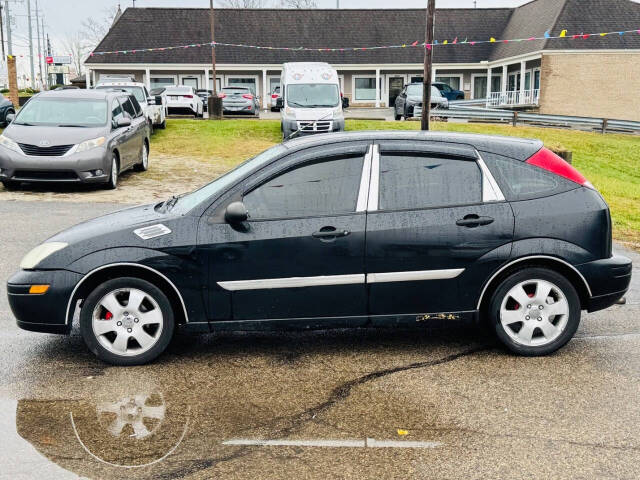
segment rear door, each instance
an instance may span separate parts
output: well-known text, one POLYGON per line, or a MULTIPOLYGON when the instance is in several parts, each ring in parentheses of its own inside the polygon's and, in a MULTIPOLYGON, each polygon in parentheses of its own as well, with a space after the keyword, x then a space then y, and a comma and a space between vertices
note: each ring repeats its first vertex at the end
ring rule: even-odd
POLYGON ((407 142, 387 141, 380 143, 373 157, 371 186, 368 209, 366 257, 369 309, 371 316, 382 315, 460 312, 474 310, 478 293, 489 274, 509 257, 514 228, 514 216, 512 210, 473 147, 437 142, 407 142))
POLYGON ((139 161, 142 147, 147 127, 147 122, 142 110, 135 97, 130 95, 121 99, 123 110, 131 117, 132 123, 127 136, 129 155, 127 166, 131 166, 139 161))

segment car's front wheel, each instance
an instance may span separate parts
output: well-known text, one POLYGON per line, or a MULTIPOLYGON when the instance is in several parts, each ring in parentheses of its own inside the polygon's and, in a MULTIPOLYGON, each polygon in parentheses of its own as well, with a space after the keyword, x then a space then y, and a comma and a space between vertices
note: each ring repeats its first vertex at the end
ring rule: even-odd
POLYGON ((153 360, 165 350, 173 336, 174 326, 173 312, 169 301, 164 293, 156 286, 140 278, 127 277, 110 280, 98 286, 84 301, 80 315, 80 323, 81 333, 88 348, 100 359, 111 364, 124 366, 144 364, 153 360))
POLYGON ((2 180, 2 184, 5 189, 9 191, 11 191, 17 189, 19 185, 19 182, 17 182, 9 180, 2 180))
POLYGON ((580 299, 574 286, 562 275, 550 269, 535 267, 522 269, 505 278, 493 294, 489 308, 489 318, 498 337, 505 346, 517 354, 528 356, 548 355, 562 347, 573 337, 580 323, 581 311, 580 299))

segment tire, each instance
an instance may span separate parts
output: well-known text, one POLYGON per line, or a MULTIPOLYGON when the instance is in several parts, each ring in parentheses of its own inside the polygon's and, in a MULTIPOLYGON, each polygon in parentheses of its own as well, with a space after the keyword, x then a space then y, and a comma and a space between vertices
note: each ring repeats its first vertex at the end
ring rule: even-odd
POLYGON ((109 178, 106 183, 105 188, 109 190, 112 190, 117 188, 119 172, 119 163, 118 156, 114 153, 113 153, 109 178))
POLYGON ((140 163, 136 164, 135 169, 135 170, 139 172, 143 172, 148 170, 148 165, 149 159, 148 155, 149 153, 149 149, 148 145, 146 141, 144 141, 142 150, 141 151, 141 158, 140 163))
POLYGON ((396 113, 395 108, 394 110, 394 117, 395 121, 400 121, 402 118, 402 116, 396 113))
POLYGON ((162 130, 166 129, 166 117, 158 127, 160 129, 164 129, 162 130))
POLYGON ((99 285, 84 301, 80 314, 80 330, 86 345, 100 360, 114 365, 125 366, 146 364, 156 358, 168 347, 174 332, 174 319, 171 305, 165 294, 157 287, 151 283, 141 279, 130 277, 123 277, 110 280, 99 285), (135 295, 137 305, 129 306, 131 295, 135 295))
POLYGON ((147 123, 148 123, 149 136, 151 136, 153 134, 154 130, 153 125, 153 121, 149 119, 147 123))
POLYGON ((532 267, 517 271, 502 281, 492 296, 489 306, 489 320, 499 339, 507 348, 518 355, 529 356, 539 356, 551 354, 563 346, 573 337, 580 323, 581 311, 580 299, 574 286, 562 275, 552 270, 539 267, 532 267))

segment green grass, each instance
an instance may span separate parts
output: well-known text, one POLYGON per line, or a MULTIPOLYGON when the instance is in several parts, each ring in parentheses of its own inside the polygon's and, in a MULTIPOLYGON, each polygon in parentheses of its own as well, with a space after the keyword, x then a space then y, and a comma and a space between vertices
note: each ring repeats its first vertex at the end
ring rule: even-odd
MULTIPOLYGON (((434 122, 433 130, 491 134, 535 138, 542 140, 546 146, 556 149, 566 149, 573 152, 573 163, 596 187, 604 196, 611 208, 616 239, 629 242, 637 247, 640 243, 640 136, 591 133, 567 130, 527 127, 514 127, 505 125, 465 124, 434 122)), ((218 162, 222 167, 228 168, 278 142, 281 138, 279 121, 242 119, 221 121, 169 120, 167 129, 154 135, 152 149, 156 152, 168 155, 195 157, 207 162, 218 162)), ((358 120, 346 120, 346 130, 406 130, 419 129, 419 122, 393 122, 358 120)))

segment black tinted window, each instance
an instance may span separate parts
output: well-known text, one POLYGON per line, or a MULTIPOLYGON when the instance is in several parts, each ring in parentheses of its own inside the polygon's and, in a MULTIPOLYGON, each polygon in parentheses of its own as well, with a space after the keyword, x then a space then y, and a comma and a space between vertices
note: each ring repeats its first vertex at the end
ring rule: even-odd
POLYGON ((514 201, 548 196, 577 188, 577 184, 543 170, 538 167, 523 162, 498 155, 483 152, 482 157, 498 183, 507 200, 514 201))
POLYGON ((426 156, 406 155, 382 155, 380 161, 379 209, 384 210, 424 208, 440 206, 457 205, 480 203, 482 199, 482 181, 481 172, 477 164, 472 161, 436 158, 426 156))
POLYGON ((355 211, 362 170, 363 158, 346 158, 305 165, 287 172, 269 181, 244 196, 244 202, 252 219, 300 217, 347 213, 355 211))
POLYGON ((136 111, 136 116, 140 116, 142 113, 142 109, 139 102, 138 101, 135 96, 130 96, 129 99, 131 102, 134 108, 135 113, 136 111))
POLYGON ((120 99, 121 101, 122 107, 125 113, 132 118, 136 118, 136 112, 129 98, 128 97, 124 97, 120 99))

